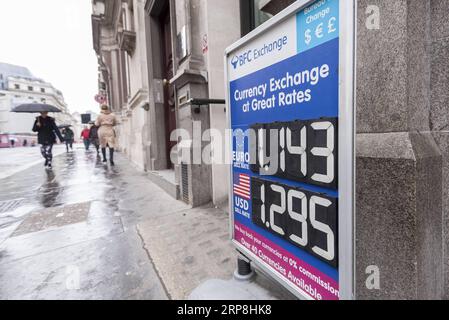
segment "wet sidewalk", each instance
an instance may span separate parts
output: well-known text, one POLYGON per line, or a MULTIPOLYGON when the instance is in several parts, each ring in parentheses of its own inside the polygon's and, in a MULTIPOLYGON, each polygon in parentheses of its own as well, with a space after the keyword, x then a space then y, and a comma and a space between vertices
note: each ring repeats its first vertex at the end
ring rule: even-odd
POLYGON ((117 155, 115 168, 104 165, 98 160, 95 152, 86 153, 80 148, 73 152, 55 157, 53 171, 45 170, 42 163, 0 180, 0 299, 166 299, 168 295, 157 274, 139 235, 136 226, 139 221, 152 218, 152 214, 161 215, 188 208, 184 204, 173 200, 160 189, 152 184, 141 172, 134 170, 122 156, 117 155))
MULTIPOLYGON (((34 147, 26 147, 4 148, 0 148, 0 180, 22 171, 36 165, 42 161, 42 157, 40 154, 39 145, 34 147)), ((65 145, 54 145, 53 151, 54 157, 65 152, 65 145)))
MULTIPOLYGON (((236 253, 229 239, 229 223, 227 214, 211 206, 193 209, 182 202, 173 199, 164 191, 152 183, 145 173, 135 169, 125 157, 117 153, 115 167, 103 164, 94 151, 86 153, 80 146, 73 152, 55 157, 52 171, 44 170, 43 161, 8 177, 0 180, 0 299, 186 299, 194 289, 212 279, 221 279, 226 282, 211 282, 209 286, 230 287, 242 291, 246 299, 252 298, 253 288, 236 286, 231 280, 236 264, 236 253)), ((263 277, 257 276, 256 298, 289 298, 263 277)), ((212 289, 213 297, 221 290, 212 289)))

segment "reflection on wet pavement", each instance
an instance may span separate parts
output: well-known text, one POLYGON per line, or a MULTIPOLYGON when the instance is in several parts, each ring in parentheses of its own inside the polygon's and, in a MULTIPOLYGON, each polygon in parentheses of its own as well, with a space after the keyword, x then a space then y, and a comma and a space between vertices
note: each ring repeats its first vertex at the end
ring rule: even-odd
MULTIPOLYGON (((139 172, 131 168, 125 158, 117 155, 116 167, 112 168, 102 163, 95 153, 78 150, 72 153, 63 154, 54 159, 53 170, 45 170, 43 165, 37 165, 0 181, 2 188, 0 203, 20 198, 20 203, 0 213, 0 293, 0 299, 166 299, 167 296, 138 236, 135 226, 142 218, 150 218, 145 210, 153 199, 165 199, 166 195, 139 172)), ((155 205, 157 215, 171 210, 160 205, 155 205)))

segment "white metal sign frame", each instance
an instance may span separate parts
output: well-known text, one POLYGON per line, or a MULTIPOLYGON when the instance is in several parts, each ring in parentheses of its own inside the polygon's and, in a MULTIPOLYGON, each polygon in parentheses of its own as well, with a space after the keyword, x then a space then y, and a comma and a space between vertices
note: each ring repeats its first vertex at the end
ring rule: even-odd
MULTIPOLYGON (((341 300, 350 300, 355 298, 355 272, 354 251, 355 217, 354 213, 355 203, 354 191, 355 181, 355 79, 356 18, 356 0, 339 0, 340 21, 339 72, 339 154, 339 204, 338 209, 339 249, 339 292, 341 300)), ((227 107, 228 127, 231 128, 230 83, 229 72, 230 56, 250 43, 311 4, 317 0, 298 0, 283 11, 226 49, 225 54, 225 75, 227 98, 227 107)), ((250 259, 253 264, 272 277, 292 293, 301 299, 310 299, 309 296, 284 279, 270 267, 260 262, 258 257, 237 242, 233 240, 236 249, 250 259)), ((231 163, 229 175, 229 195, 230 227, 231 239, 234 239, 234 219, 233 210, 234 206, 232 168, 231 163)), ((229 145, 232 149, 232 135, 229 145)))

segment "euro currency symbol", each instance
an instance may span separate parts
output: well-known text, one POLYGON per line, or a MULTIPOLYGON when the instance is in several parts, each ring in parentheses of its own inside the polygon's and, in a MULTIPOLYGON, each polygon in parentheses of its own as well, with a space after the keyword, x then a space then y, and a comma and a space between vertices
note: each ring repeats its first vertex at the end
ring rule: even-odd
POLYGON ((320 23, 317 27, 315 31, 315 36, 316 34, 317 38, 322 38, 323 36, 323 23, 320 23))
POLYGON ((236 131, 235 129, 234 135, 236 139, 236 153, 239 154, 244 154, 245 152, 245 138, 246 136, 242 129, 237 129, 236 131))

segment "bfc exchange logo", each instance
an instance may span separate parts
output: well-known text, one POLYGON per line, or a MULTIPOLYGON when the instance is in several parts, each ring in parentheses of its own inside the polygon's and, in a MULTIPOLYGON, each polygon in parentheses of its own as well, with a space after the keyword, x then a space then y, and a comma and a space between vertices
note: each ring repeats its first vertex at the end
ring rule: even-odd
POLYGON ((277 53, 283 50, 287 46, 288 42, 288 36, 284 36, 272 42, 263 44, 263 46, 254 49, 250 49, 247 51, 239 55, 235 55, 230 62, 234 70, 245 65, 272 53, 277 53))

